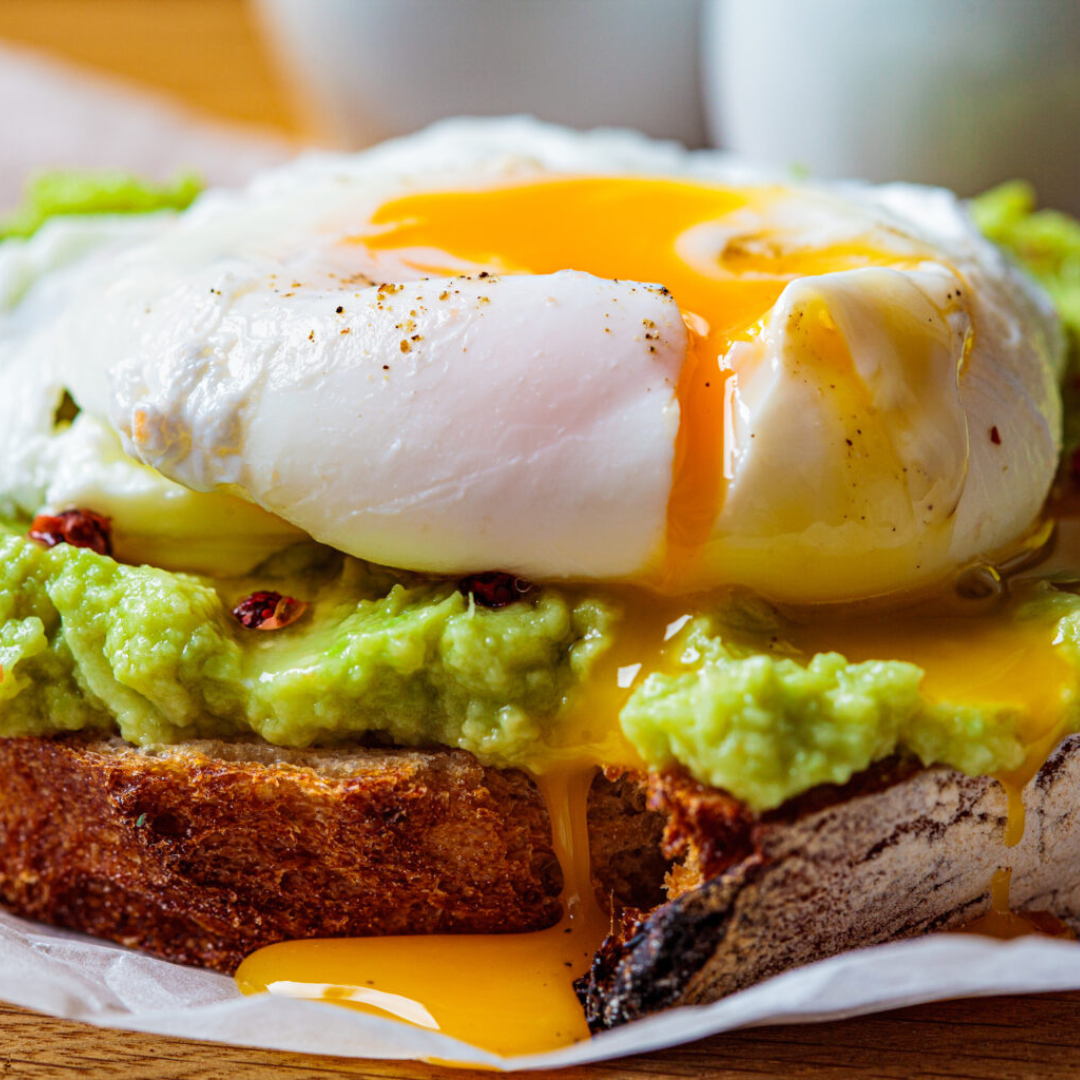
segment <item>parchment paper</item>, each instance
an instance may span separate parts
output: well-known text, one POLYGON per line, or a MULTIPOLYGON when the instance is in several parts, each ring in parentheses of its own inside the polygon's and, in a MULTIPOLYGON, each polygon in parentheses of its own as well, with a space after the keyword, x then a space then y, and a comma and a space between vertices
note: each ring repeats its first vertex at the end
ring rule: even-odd
POLYGON ((126 949, 29 923, 0 912, 0 998, 49 1013, 102 1026, 281 1050, 356 1057, 429 1058, 508 1069, 550 1068, 654 1050, 738 1027, 843 1018, 884 1009, 949 998, 1023 992, 1080 989, 1080 944, 1032 937, 1006 942, 962 934, 944 934, 855 952, 793 971, 709 1006, 673 1010, 557 1052, 506 1059, 437 1034, 336 1006, 263 995, 243 998, 229 978, 160 961, 126 949))
MULTIPOLYGON (((129 950, 28 923, 0 911, 0 999, 96 1025, 274 1049, 358 1057, 434 1058, 506 1068, 554 1067, 647 1051, 746 1025, 824 1020, 953 997, 1080 988, 1080 945, 1034 938, 1005 943, 964 935, 944 935, 857 952, 792 972, 710 1006, 672 1011, 556 1053, 507 1060, 436 1034, 335 1006, 267 996, 243 998, 227 977, 162 962, 129 950)), ((268 135, 218 127, 163 101, 0 44, 0 207, 15 203, 26 173, 45 166, 124 167, 164 178, 182 168, 198 168, 211 183, 239 183, 257 169, 287 158, 295 148, 268 135)))

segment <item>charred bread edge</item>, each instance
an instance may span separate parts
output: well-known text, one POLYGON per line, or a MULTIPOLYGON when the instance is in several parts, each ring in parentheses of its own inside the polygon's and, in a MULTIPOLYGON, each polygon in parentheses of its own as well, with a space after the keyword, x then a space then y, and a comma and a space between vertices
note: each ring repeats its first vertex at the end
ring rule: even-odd
POLYGON ((847 788, 818 791, 744 827, 744 851, 738 859, 608 939, 577 987, 592 1031, 608 1029, 671 1006, 711 1002, 785 970, 856 948, 963 926, 990 910, 989 881, 998 868, 1012 867, 1011 905, 1015 911, 1048 911, 1075 928, 1080 927, 1080 736, 1071 736, 1059 746, 1025 790, 1026 827, 1021 843, 1010 850, 1004 843, 1008 806, 1003 786, 994 779, 894 763, 872 770, 847 788))

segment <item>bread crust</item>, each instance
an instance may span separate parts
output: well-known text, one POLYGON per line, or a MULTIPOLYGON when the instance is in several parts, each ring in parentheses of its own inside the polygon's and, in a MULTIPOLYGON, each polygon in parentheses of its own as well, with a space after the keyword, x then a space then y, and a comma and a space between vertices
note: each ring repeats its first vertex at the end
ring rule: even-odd
POLYGON ((856 948, 962 927, 990 911, 990 884, 997 869, 1012 868, 1010 907, 1017 912, 1049 912, 1075 930, 1080 929, 1080 830, 1076 827, 1080 793, 1080 736, 1065 739, 1025 790, 1026 826, 1021 844, 1006 848, 1007 798, 1001 783, 989 777, 969 777, 944 769, 921 769, 906 762, 886 762, 841 788, 820 788, 757 820, 738 812, 727 797, 676 778, 653 778, 652 802, 679 807, 669 818, 668 845, 686 853, 688 860, 676 873, 670 902, 629 923, 605 943, 578 989, 592 1030, 608 1029, 672 1006, 711 1002, 786 970, 856 948))
MULTIPOLYGON (((524 772, 486 768, 464 751, 387 749, 288 751, 254 740, 192 743, 144 751, 110 738, 67 737, 0 739, 0 902, 21 915, 133 946, 171 960, 232 972, 249 952, 275 941, 315 937, 537 930, 558 921, 561 873, 552 850, 550 821, 538 789, 524 772)), ((614 770, 596 777, 588 805, 594 884, 613 912, 614 930, 577 986, 592 1030, 607 1029, 671 1006, 709 1002, 785 970, 853 948, 960 926, 988 911, 990 878, 998 867, 1012 866, 1015 910, 1048 911, 1080 929, 1080 829, 1073 828, 1080 797, 1080 736, 1064 741, 1026 790, 1027 829, 1019 847, 1005 848, 1006 795, 998 782, 900 761, 884 761, 843 787, 821 787, 769 814, 755 816, 733 798, 676 773, 642 775, 614 770)))
POLYGON ((231 973, 251 950, 278 940, 322 936, 529 931, 558 921, 561 874, 552 851, 547 813, 539 794, 524 773, 485 768, 466 752, 387 750, 290 752, 256 743, 197 742, 147 752, 114 740, 65 737, 0 739, 0 901, 21 915, 137 947, 169 959, 231 973))

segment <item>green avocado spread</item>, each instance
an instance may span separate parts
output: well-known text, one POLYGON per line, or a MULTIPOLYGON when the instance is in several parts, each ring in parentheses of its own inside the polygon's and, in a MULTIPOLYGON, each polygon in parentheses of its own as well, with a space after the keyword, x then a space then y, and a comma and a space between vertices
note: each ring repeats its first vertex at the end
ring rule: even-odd
POLYGON ((451 583, 405 578, 313 545, 297 545, 263 564, 256 579, 213 579, 131 565, 65 543, 49 549, 10 532, 0 544, 0 727, 5 735, 36 734, 86 727, 114 729, 129 742, 147 744, 252 731, 279 745, 304 746, 375 734, 396 745, 439 744, 466 748, 499 765, 521 761, 540 743, 571 688, 586 679, 592 659, 601 649, 613 614, 603 603, 545 590, 533 601, 493 611, 477 607, 451 583), (310 606, 298 623, 272 633, 245 629, 231 613, 238 601, 258 588, 304 597, 310 606))
MULTIPOLYGON (((86 729, 116 732, 127 741, 145 745, 253 732, 274 744, 299 747, 363 740, 402 746, 441 745, 466 749, 492 764, 543 769, 578 730, 599 672, 608 672, 636 618, 631 592, 546 585, 503 608, 487 608, 457 582, 385 570, 309 542, 290 543, 241 577, 213 577, 124 562, 66 543, 51 548, 27 538, 28 521, 20 516, 0 526, 0 736, 39 735, 86 729), (234 606, 258 589, 300 598, 309 606, 298 620, 271 633, 247 629, 233 615, 234 606)), ((687 601, 685 615, 672 622, 653 666, 633 673, 612 717, 637 756, 651 767, 684 766, 695 778, 729 791, 755 809, 767 809, 820 783, 842 783, 875 761, 899 752, 975 774, 1020 770, 1032 738, 1030 700, 955 698, 931 684, 917 661, 808 649, 791 617, 752 597, 727 591, 687 601)), ((1057 733, 1080 729, 1080 600, 1073 582, 1032 579, 1007 603, 1006 624, 1058 665, 1050 697, 1057 733)), ((983 226, 1005 246, 1039 248, 1036 266, 1069 316, 1080 294, 1080 242, 1067 219, 1025 231, 1030 209, 1014 190, 986 198, 983 226)), ((103 204, 110 213, 120 209, 114 197, 103 204)), ((154 207, 170 204, 159 191, 154 207)))
MULTIPOLYGON (((595 670, 632 616, 624 595, 588 595, 551 586, 503 609, 484 609, 451 582, 403 576, 307 543, 268 559, 250 579, 214 579, 121 563, 82 547, 43 547, 10 528, 0 543, 0 732, 16 736, 95 727, 143 745, 250 732, 282 746, 331 745, 363 736, 398 746, 447 745, 471 751, 488 763, 542 768, 552 759, 595 670), (296 623, 268 634, 246 629, 231 614, 234 604, 257 588, 306 597, 310 607, 296 623)), ((1014 770, 1024 763, 1026 715, 1008 702, 979 705, 935 700, 922 691, 923 670, 910 662, 883 660, 850 662, 836 652, 801 655, 785 620, 761 601, 719 594, 674 634, 656 670, 635 681, 618 716, 623 731, 643 760, 656 767, 680 763, 699 779, 728 790, 755 808, 772 807, 818 783, 840 783, 897 749, 974 774, 1014 770)), ((1008 619, 1068 658, 1069 672, 1080 671, 1080 597, 1039 582, 1008 619)), ((1062 722, 1075 727, 1076 677, 1067 678, 1060 689, 1062 722)))

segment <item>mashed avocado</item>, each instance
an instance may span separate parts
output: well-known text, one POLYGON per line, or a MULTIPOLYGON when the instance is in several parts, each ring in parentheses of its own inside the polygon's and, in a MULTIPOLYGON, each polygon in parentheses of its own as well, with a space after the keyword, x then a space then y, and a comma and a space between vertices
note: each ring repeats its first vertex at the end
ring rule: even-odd
MULTIPOLYGON (((760 603, 757 627, 740 612, 736 623, 730 610, 694 620, 683 633, 678 671, 650 674, 622 711, 621 724, 644 758, 655 766, 681 763, 699 780, 732 792, 757 809, 772 808, 820 783, 843 783, 875 761, 901 750, 915 756, 925 765, 944 764, 971 775, 1012 772, 1024 765, 1030 719, 1017 705, 935 700, 923 691, 925 672, 915 664, 888 659, 851 663, 837 652, 817 653, 808 660, 784 655, 789 627, 760 603)), ((1071 671, 1056 703, 1061 731, 1075 730, 1080 719, 1076 704, 1080 675, 1080 598, 1043 582, 1006 616, 1017 624, 1030 626, 1034 641, 1044 641, 1046 651, 1059 647, 1071 671)))
POLYGON ((215 580, 120 563, 87 549, 64 545, 46 549, 9 530, 0 544, 0 734, 42 734, 88 727, 115 730, 129 742, 148 744, 252 730, 278 745, 303 746, 373 735, 399 745, 441 744, 465 748, 496 764, 526 760, 544 738, 571 686, 585 680, 606 635, 612 614, 601 601, 572 601, 554 590, 545 590, 535 602, 492 611, 477 607, 451 583, 397 576, 313 545, 299 545, 264 564, 257 579, 215 580), (251 591, 268 588, 307 598, 311 608, 295 626, 271 633, 246 630, 232 617, 231 608, 251 591))
MULTIPOLYGON (((148 744, 253 731, 278 745, 332 744, 366 735, 398 745, 438 744, 461 747, 498 766, 542 763, 564 718, 618 633, 623 614, 617 601, 544 587, 535 597, 494 611, 479 607, 450 583, 392 573, 313 545, 299 545, 270 560, 251 579, 217 580, 122 564, 86 549, 62 545, 46 549, 9 530, 0 547, 0 734, 45 734, 83 728, 117 730, 126 741, 148 744), (298 623, 272 634, 243 629, 231 614, 232 605, 257 587, 307 597, 312 608, 298 623)), ((646 675, 621 711, 622 729, 650 766, 685 765, 695 777, 728 790, 756 809, 769 808, 821 782, 840 782, 898 749, 975 774, 1015 769, 1023 760, 1022 720, 1014 707, 933 702, 920 691, 921 669, 898 661, 850 663, 837 653, 817 654, 807 664, 776 652, 786 626, 765 604, 714 597, 713 610, 690 621, 671 643, 672 666, 646 675)), ((1057 636, 1080 672, 1080 598, 1048 587, 1016 616, 1043 619, 1048 650, 1057 636)))
MULTIPOLYGON (((26 521, 0 526, 0 735, 44 734, 83 729, 115 731, 132 743, 150 744, 252 731, 278 745, 332 744, 364 737, 399 745, 459 746, 498 766, 541 763, 619 637, 627 614, 625 602, 607 593, 544 587, 528 599, 494 611, 478 606, 451 582, 387 571, 306 542, 275 554, 247 577, 210 577, 130 564, 65 544, 49 548, 25 539, 26 521), (269 634, 243 628, 230 612, 241 598, 263 588, 308 600, 310 610, 295 624, 269 634)), ((700 780, 726 789, 756 809, 770 808, 820 783, 838 783, 897 750, 973 774, 1015 770, 1025 758, 1024 718, 1015 706, 950 702, 926 695, 921 667, 891 659, 853 663, 834 651, 807 657, 784 647, 790 627, 765 603, 725 594, 699 600, 654 670, 641 672, 620 708, 621 727, 646 762, 655 768, 680 763, 700 780)), ((975 208, 988 234, 1014 250, 1051 289, 1070 328, 1080 333, 1080 225, 1058 216, 1038 218, 1022 189, 1013 187, 986 196, 975 208)), ((198 188, 189 179, 158 189, 119 176, 97 183, 52 177, 33 188, 26 208, 0 228, 0 235, 28 235, 53 213, 121 212, 185 206, 198 188)), ((1080 728, 1075 702, 1080 674, 1080 596, 1045 583, 1014 614, 1045 628, 1047 650, 1058 648, 1077 677, 1061 690, 1063 727, 1080 728)))

